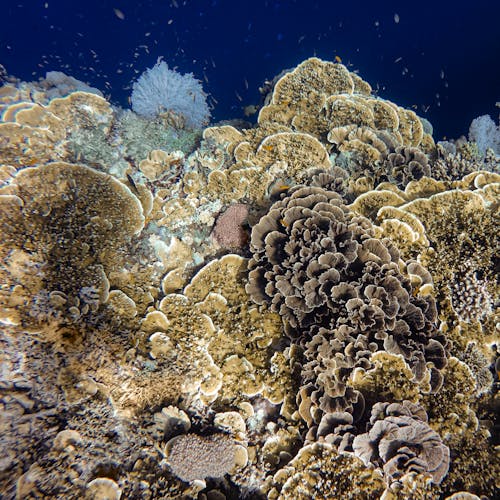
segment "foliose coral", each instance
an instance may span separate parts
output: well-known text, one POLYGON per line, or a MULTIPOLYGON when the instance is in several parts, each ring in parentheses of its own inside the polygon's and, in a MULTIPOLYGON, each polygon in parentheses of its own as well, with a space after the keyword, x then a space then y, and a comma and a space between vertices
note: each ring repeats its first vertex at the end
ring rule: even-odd
POLYGON ((54 98, 51 84, 10 83, 0 89, 0 217, 4 237, 1 243, 0 418, 0 487, 5 498, 239 498, 382 498, 386 500, 450 498, 465 493, 495 497, 499 463, 495 455, 498 364, 496 253, 499 185, 498 160, 490 149, 481 156, 476 145, 462 141, 434 145, 429 124, 413 113, 372 94, 370 85, 344 66, 313 58, 277 77, 255 127, 240 130, 235 123, 201 130, 186 129, 186 117, 171 108, 152 118, 113 107, 100 95, 80 91, 54 98), (254 228, 249 246, 246 222, 254 228))
MULTIPOLYGON (((374 229, 368 220, 355 214, 346 207, 338 194, 316 187, 296 187, 289 190, 252 229, 251 248, 253 255, 249 262, 249 281, 246 288, 253 300, 260 304, 267 304, 283 318, 286 331, 293 343, 289 354, 300 374, 300 388, 297 395, 298 413, 308 426, 307 440, 325 440, 347 450, 357 429, 353 426, 365 413, 364 394, 354 387, 351 379, 356 369, 370 369, 373 352, 382 351, 401 356, 408 365, 417 384, 428 380, 432 392, 439 391, 443 378, 440 371, 446 364, 445 342, 436 329, 436 306, 432 297, 421 297, 413 291, 410 279, 401 272, 399 252, 389 239, 376 239, 374 229)), ((418 265, 409 263, 408 267, 416 272, 418 265)))
POLYGON ((433 482, 439 484, 447 473, 450 459, 449 449, 442 441, 440 437, 427 423, 427 416, 423 408, 406 401, 400 404, 376 403, 372 409, 368 432, 355 437, 353 443, 354 453, 363 460, 365 464, 374 463, 382 467, 386 478, 391 482, 399 479, 409 472, 428 474, 432 477, 433 482))
POLYGON ((144 223, 142 208, 138 200, 128 188, 111 176, 82 165, 54 162, 46 165, 19 170, 12 183, 0 195, 2 207, 1 225, 4 238, 1 249, 4 283, 1 293, 3 318, 9 318, 10 322, 33 326, 53 320, 61 324, 78 322, 80 318, 96 312, 98 307, 109 299, 110 287, 109 276, 123 260, 123 249, 130 240, 142 230, 144 223), (17 293, 11 294, 10 286, 16 287, 17 293))

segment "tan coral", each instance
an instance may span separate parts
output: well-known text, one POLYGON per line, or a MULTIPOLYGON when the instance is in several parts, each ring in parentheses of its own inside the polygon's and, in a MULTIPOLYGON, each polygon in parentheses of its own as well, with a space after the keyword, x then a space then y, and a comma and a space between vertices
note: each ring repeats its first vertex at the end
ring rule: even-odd
POLYGON ((110 104, 103 98, 95 94, 83 92, 74 92, 66 97, 53 99, 46 105, 35 103, 15 103, 5 110, 0 125, 0 134, 6 142, 5 147, 2 152, 2 161, 7 161, 18 167, 51 161, 66 159, 70 156, 66 148, 66 140, 70 133, 79 128, 90 128, 103 127, 105 131, 110 129, 113 113, 110 104))
POLYGON ((184 159, 184 153, 177 151, 168 152, 161 150, 153 150, 148 154, 148 158, 143 160, 139 164, 139 169, 149 180, 154 181, 161 177, 170 169, 183 163, 184 159))
POLYGON ((92 93, 78 91, 72 93, 65 97, 52 99, 47 106, 47 110, 52 113, 64 122, 74 127, 87 127, 110 126, 113 113, 111 106, 104 98, 92 93))
POLYGON ((394 131, 399 129, 399 116, 394 107, 387 103, 387 101, 380 99, 370 99, 367 103, 372 109, 374 125, 374 128, 394 131))
POLYGON ((382 207, 391 206, 396 207, 402 205, 406 200, 393 191, 375 189, 360 195, 356 199, 349 207, 356 212, 368 218, 373 218, 382 207))
POLYGON ((428 380, 418 383, 414 380, 414 376, 410 368, 401 356, 380 351, 372 354, 370 360, 373 365, 373 368, 366 370, 359 368, 354 371, 350 384, 357 390, 363 392, 368 399, 372 399, 378 401, 398 401, 409 400, 415 403, 420 401, 422 392, 429 392, 430 388, 428 380))
POLYGON ((333 498, 343 498, 351 500, 367 500, 380 497, 385 489, 385 483, 380 473, 365 466, 360 459, 349 454, 338 454, 332 446, 327 444, 316 443, 302 448, 290 463, 280 470, 268 481, 267 492, 269 500, 283 500, 291 498, 299 500, 308 500, 312 498, 319 500, 325 500, 333 498))
POLYGON ((232 153, 232 149, 234 149, 234 145, 244 140, 244 135, 239 131, 233 127, 228 125, 223 126, 206 128, 203 132, 203 139, 208 141, 212 141, 225 147, 229 153, 232 153))
POLYGON ((450 280, 455 281, 463 274, 461 270, 464 265, 472 266, 475 271, 480 271, 484 280, 485 292, 491 295, 492 300, 499 294, 495 284, 493 264, 497 236, 495 217, 490 205, 486 202, 479 191, 450 190, 433 195, 428 198, 421 198, 399 207, 403 211, 417 217, 425 227, 425 234, 431 246, 421 252, 419 258, 421 262, 432 274, 437 287, 446 295, 451 291, 444 288, 450 280))
POLYGON ((464 363, 453 356, 449 361, 448 365, 443 371, 444 381, 441 391, 435 395, 424 396, 422 400, 428 410, 429 420, 431 427, 438 431, 447 441, 455 442, 465 433, 474 434, 478 426, 478 420, 471 406, 475 398, 476 391, 475 380, 469 367, 464 363))
POLYGON ((417 115, 413 111, 404 109, 398 107, 399 125, 398 130, 401 134, 403 138, 403 142, 405 145, 418 146, 423 138, 423 126, 417 115))
POLYGON ((367 126, 366 127, 374 128, 374 116, 371 107, 365 104, 365 100, 361 98, 356 98, 356 96, 333 95, 326 99, 325 106, 324 104, 327 119, 331 128, 341 127, 351 125, 355 125, 359 127, 367 126))
POLYGON ((307 134, 283 132, 266 137, 260 144, 256 152, 256 159, 257 163, 265 167, 278 161, 287 161, 286 175, 300 182, 304 172, 308 167, 328 168, 331 166, 327 152, 322 144, 315 138, 307 134))
POLYGON ((140 203, 127 187, 112 177, 84 166, 58 162, 19 171, 8 188, 11 194, 0 196, 2 206, 2 225, 4 237, 1 250, 5 264, 4 273, 6 282, 18 287, 18 292, 23 298, 20 304, 13 294, 2 293, 3 313, 12 318, 11 314, 28 325, 42 324, 48 321, 78 322, 81 316, 91 314, 107 300, 110 284, 106 274, 123 264, 122 247, 143 229, 144 219, 140 203))
POLYGON ((114 395, 121 411, 134 412, 146 405, 157 404, 175 404, 181 395, 189 399, 200 399, 206 403, 216 400, 231 403, 242 402, 257 394, 267 397, 275 404, 282 402, 287 386, 291 383, 288 365, 278 362, 271 345, 281 337, 281 321, 277 315, 260 311, 249 303, 244 288, 244 276, 246 272, 246 260, 239 256, 230 254, 208 264, 195 275, 182 294, 170 293, 163 298, 158 308, 149 312, 141 322, 142 341, 157 364, 156 375, 146 379, 139 375, 114 395))
POLYGON ((114 480, 108 478, 104 478, 100 477, 93 480, 88 483, 86 493, 86 498, 96 500, 120 500, 122 492, 118 485, 114 480))
POLYGON ((377 134, 367 127, 360 127, 351 131, 344 140, 343 142, 338 145, 339 151, 355 153, 359 161, 369 164, 376 162, 386 154, 388 150, 384 142, 378 138, 377 134))
POLYGON ((278 316, 269 312, 259 313, 256 307, 250 305, 244 288, 244 277, 246 273, 246 260, 239 256, 230 254, 216 261, 212 261, 195 276, 184 292, 190 299, 197 302, 197 307, 212 319, 217 331, 210 343, 209 351, 217 365, 221 366, 223 381, 220 397, 230 399, 241 399, 242 395, 254 395, 259 393, 277 403, 282 401, 284 396, 283 386, 289 383, 286 367, 275 364, 271 346, 281 335, 281 322, 278 316), (282 370, 272 370, 273 366, 282 370))
POLYGON ((345 93, 352 94, 354 90, 354 83, 347 68, 343 65, 330 62, 326 62, 314 57, 308 59, 300 64, 292 71, 284 75, 276 84, 273 93, 271 101, 274 104, 300 103, 306 95, 314 100, 314 96, 324 94, 328 95, 345 93))

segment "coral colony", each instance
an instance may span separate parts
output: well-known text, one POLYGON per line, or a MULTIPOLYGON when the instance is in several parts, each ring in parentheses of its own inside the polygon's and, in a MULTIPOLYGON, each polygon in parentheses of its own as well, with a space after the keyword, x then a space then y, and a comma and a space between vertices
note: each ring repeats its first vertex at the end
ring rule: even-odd
POLYGON ((500 471, 495 436, 498 326, 498 197, 500 189, 499 128, 489 117, 478 118, 471 126, 470 141, 434 142, 431 125, 412 111, 374 95, 369 84, 341 64, 310 58, 273 81, 255 126, 208 125, 209 111, 201 84, 191 75, 180 75, 161 62, 144 73, 133 86, 132 111, 115 108, 96 90, 58 72, 38 82, 10 82, 0 88, 0 121, 1 337, 0 487, 3 498, 117 499, 121 498, 232 499, 493 499, 500 471))

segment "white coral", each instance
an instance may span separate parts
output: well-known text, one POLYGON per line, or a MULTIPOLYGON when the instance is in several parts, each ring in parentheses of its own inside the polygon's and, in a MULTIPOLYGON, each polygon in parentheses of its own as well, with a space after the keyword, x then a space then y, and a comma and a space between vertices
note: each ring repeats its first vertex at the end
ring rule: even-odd
POLYGON ((500 126, 497 126, 493 120, 489 115, 483 115, 473 120, 470 126, 469 133, 469 139, 477 144, 479 152, 484 155, 484 154, 488 148, 492 149, 496 156, 500 156, 500 126))
POLYGON ((137 114, 146 117, 153 117, 164 111, 171 111, 181 114, 186 120, 186 124, 193 128, 199 128, 208 123, 210 115, 205 93, 199 80, 195 79, 192 73, 182 75, 176 71, 170 70, 165 62, 158 62, 154 67, 146 70, 133 85, 133 91, 131 96, 132 108, 137 114))

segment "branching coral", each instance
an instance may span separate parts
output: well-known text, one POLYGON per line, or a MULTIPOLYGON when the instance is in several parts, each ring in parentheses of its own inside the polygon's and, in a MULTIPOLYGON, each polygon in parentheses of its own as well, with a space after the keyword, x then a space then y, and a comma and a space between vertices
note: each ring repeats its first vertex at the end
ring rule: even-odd
POLYGON ((133 110, 142 116, 152 117, 166 111, 173 111, 184 116, 188 125, 193 128, 199 128, 207 123, 210 115, 205 93, 203 91, 201 83, 191 74, 182 75, 174 70, 169 69, 165 62, 158 62, 154 67, 145 71, 134 84, 131 98, 133 110))

